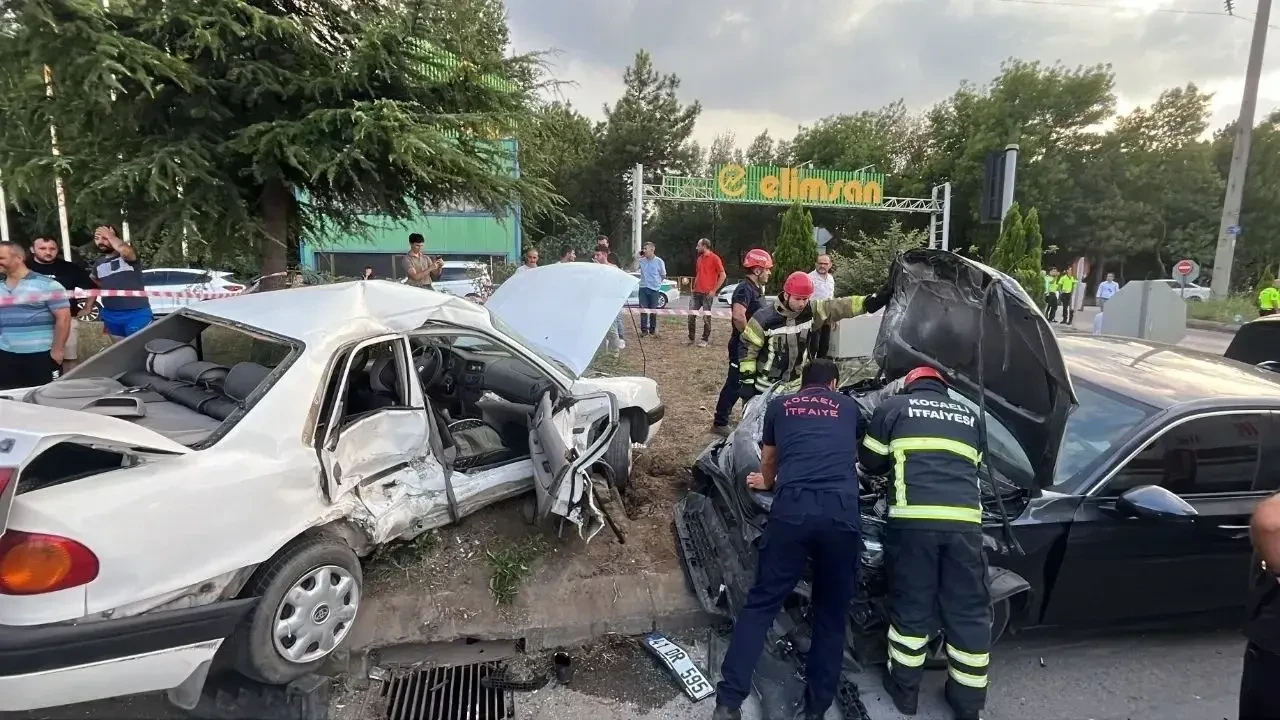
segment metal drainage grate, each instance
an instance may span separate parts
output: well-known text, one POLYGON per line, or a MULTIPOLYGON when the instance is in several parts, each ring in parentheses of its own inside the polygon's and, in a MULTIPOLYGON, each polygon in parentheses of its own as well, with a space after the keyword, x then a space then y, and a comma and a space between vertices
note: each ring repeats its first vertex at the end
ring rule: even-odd
POLYGON ((499 687, 492 687, 491 679, 501 679, 503 675, 500 663, 482 663, 462 666, 430 668, 394 674, 383 686, 386 720, 506 720, 514 717, 514 693, 499 687))

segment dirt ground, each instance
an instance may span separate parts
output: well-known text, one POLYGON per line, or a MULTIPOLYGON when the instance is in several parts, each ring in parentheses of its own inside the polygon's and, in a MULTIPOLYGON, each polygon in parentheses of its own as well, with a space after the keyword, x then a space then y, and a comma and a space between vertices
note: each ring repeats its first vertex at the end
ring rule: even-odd
POLYGON ((529 526, 523 519, 520 499, 497 504, 463 520, 460 524, 439 530, 412 546, 393 549, 370 562, 366 571, 371 590, 393 585, 419 587, 429 592, 471 583, 490 583, 495 569, 511 548, 523 548, 535 537, 546 541, 535 543, 536 555, 525 567, 526 577, 539 582, 553 582, 607 574, 679 572, 672 522, 672 505, 691 485, 691 463, 711 439, 710 429, 716 398, 725 376, 728 323, 717 319, 710 346, 702 348, 685 344, 687 336, 685 318, 663 318, 657 337, 640 339, 635 327, 628 325, 625 334, 627 345, 616 358, 602 351, 592 370, 607 375, 643 375, 654 379, 667 412, 658 436, 650 446, 635 453, 631 487, 625 500, 629 523, 627 544, 621 544, 607 528, 588 545, 575 537, 556 538, 553 529, 529 526))

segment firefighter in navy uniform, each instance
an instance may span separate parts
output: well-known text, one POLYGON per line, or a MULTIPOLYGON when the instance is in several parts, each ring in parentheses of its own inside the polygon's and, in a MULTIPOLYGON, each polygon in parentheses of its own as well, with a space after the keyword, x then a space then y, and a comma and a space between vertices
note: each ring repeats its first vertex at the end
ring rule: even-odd
POLYGON ((1280 565, 1280 495, 1274 495, 1258 504, 1251 523, 1251 533, 1254 549, 1252 586, 1249 595, 1248 612, 1243 631, 1248 640, 1243 663, 1239 701, 1239 720, 1280 720, 1280 648, 1280 579, 1276 572, 1280 565))
POLYGON ((885 400, 874 412, 859 452, 864 470, 877 475, 892 474, 888 524, 884 541, 888 582, 889 660, 884 685, 900 713, 915 714, 929 640, 940 628, 945 634, 949 673, 944 693, 958 720, 976 720, 984 706, 987 692, 991 621, 984 551, 978 465, 980 461, 978 419, 968 408, 949 397, 944 377, 933 367, 919 367, 906 374, 903 392, 885 400))
POLYGON ((804 700, 795 717, 799 720, 820 720, 835 699, 842 668, 849 606, 855 590, 860 544, 856 464, 859 411, 855 400, 835 390, 839 372, 833 361, 819 358, 805 368, 799 393, 772 399, 765 411, 760 471, 746 479, 752 490, 775 490, 770 516, 760 542, 756 578, 746 602, 734 622, 733 637, 724 659, 713 720, 739 720, 741 705, 750 692, 752 676, 770 628, 785 599, 793 592, 807 565, 812 565, 812 642, 807 656, 804 700))

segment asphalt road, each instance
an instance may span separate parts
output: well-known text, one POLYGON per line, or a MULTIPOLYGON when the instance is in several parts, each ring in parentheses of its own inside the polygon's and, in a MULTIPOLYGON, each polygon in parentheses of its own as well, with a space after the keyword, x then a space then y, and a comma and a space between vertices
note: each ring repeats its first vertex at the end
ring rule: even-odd
MULTIPOLYGON (((1243 641, 1235 631, 1203 634, 1077 638, 1045 637, 1000 643, 993 654, 992 687, 985 720, 1132 720, 1158 718, 1162 720, 1234 720, 1243 641)), ((618 676, 611 682, 583 672, 571 688, 555 687, 520 697, 517 717, 533 720, 597 720, 603 716, 623 720, 707 720, 715 703, 711 698, 696 704, 676 692, 673 682, 665 679, 655 688, 651 683, 658 666, 641 653, 634 654, 627 674, 612 670, 603 674, 618 676), (632 699, 640 687, 645 699, 632 699)), ((950 720, 951 716, 940 697, 945 672, 929 673, 916 720, 950 720)), ((897 720, 901 717, 884 698, 875 676, 860 681, 864 703, 875 720, 897 720)), ((758 720, 761 715, 750 705, 744 708, 744 719, 758 720)))

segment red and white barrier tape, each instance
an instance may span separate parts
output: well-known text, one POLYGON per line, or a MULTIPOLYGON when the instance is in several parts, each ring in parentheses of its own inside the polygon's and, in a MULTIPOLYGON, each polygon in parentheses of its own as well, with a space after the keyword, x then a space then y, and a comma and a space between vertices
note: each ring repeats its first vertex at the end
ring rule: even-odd
POLYGON ((71 291, 64 291, 22 294, 5 297, 0 297, 0 306, 7 305, 39 303, 55 300, 85 299, 99 297, 146 297, 195 299, 204 300, 237 296, 243 294, 243 291, 232 292, 226 291, 209 292, 189 291, 82 290, 78 289, 71 291))

